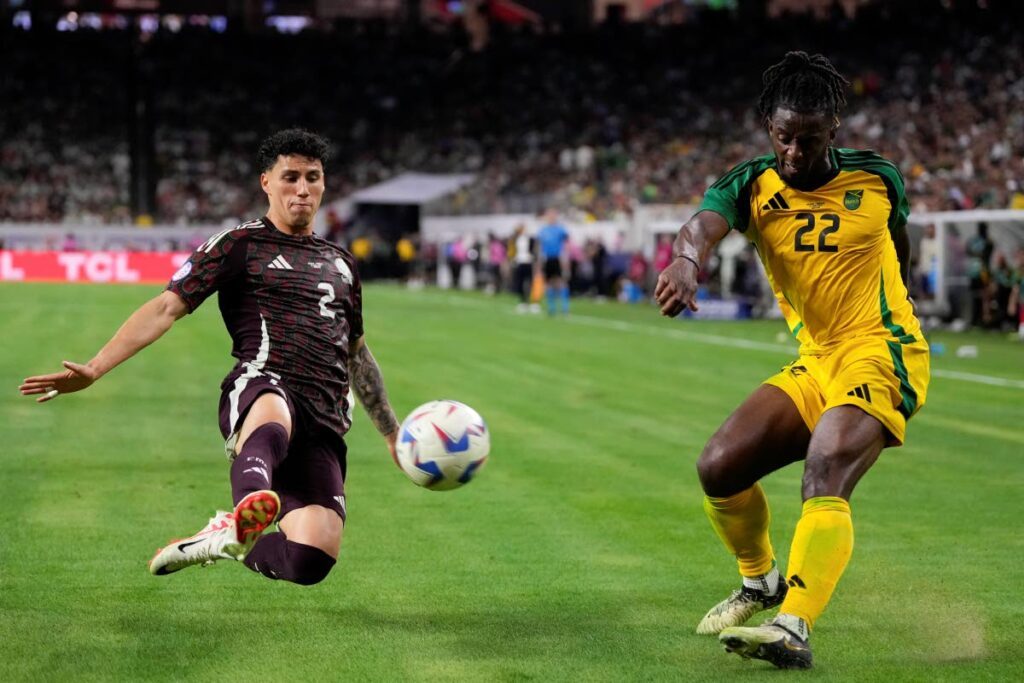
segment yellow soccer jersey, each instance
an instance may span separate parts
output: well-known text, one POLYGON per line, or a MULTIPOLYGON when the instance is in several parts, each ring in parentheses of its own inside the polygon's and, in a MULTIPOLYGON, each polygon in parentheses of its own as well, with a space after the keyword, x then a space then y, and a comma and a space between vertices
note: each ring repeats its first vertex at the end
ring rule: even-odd
POLYGON ((830 148, 834 176, 814 191, 803 191, 787 186, 777 173, 774 156, 761 156, 734 167, 709 188, 699 209, 717 212, 755 245, 791 331, 800 343, 802 356, 822 354, 848 340, 861 337, 880 337, 906 344, 921 339, 920 325, 913 313, 890 232, 906 224, 909 211, 902 177, 896 166, 873 152, 830 148))

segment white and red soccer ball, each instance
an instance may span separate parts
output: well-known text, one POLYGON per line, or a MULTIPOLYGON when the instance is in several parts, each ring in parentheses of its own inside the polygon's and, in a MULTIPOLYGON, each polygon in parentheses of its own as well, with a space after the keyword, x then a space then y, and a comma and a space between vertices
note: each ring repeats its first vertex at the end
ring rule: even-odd
POLYGON ((411 480, 418 485, 433 490, 447 490, 457 488, 469 482, 485 465, 490 448, 490 434, 484 421, 477 412, 465 404, 451 400, 436 400, 414 409, 401 425, 396 449, 399 465, 411 480))

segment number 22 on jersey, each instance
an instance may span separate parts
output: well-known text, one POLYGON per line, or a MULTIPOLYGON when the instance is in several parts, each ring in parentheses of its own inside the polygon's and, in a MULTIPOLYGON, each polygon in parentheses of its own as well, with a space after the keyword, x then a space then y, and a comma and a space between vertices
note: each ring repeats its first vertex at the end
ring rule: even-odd
POLYGON ((840 230, 840 216, 833 213, 827 213, 820 216, 821 223, 826 225, 818 232, 816 242, 814 236, 817 221, 815 214, 808 212, 800 212, 793 217, 801 224, 794 234, 794 252, 819 252, 832 253, 840 251, 838 245, 828 242, 828 237, 840 230))

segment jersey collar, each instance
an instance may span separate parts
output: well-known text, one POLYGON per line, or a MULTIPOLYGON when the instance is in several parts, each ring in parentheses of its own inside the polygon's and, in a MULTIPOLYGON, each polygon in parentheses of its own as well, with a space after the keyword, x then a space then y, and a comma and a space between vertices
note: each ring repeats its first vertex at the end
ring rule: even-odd
MULTIPOLYGON (((821 182, 814 186, 802 187, 793 186, 783 180, 786 185, 799 191, 810 192, 816 191, 828 184, 837 177, 841 170, 838 156, 834 147, 830 146, 827 151, 830 162, 830 172, 823 178, 821 182)), ((776 159, 775 168, 778 174, 778 163, 776 159)))

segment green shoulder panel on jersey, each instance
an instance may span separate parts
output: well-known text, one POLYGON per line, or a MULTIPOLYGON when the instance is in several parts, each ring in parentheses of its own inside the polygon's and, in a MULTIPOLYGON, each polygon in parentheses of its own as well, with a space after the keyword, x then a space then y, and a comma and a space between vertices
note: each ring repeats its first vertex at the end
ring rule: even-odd
POLYGON ((697 212, 708 210, 716 212, 724 217, 731 228, 745 232, 749 218, 749 203, 750 187, 754 180, 775 164, 774 155, 764 155, 739 164, 719 178, 707 191, 697 212))
POLYGON ((835 149, 841 172, 858 170, 873 174, 879 177, 885 186, 891 207, 888 219, 888 226, 890 231, 906 225, 909 214, 909 206, 905 194, 905 185, 903 177, 897 166, 871 150, 856 150, 844 148, 835 149))

